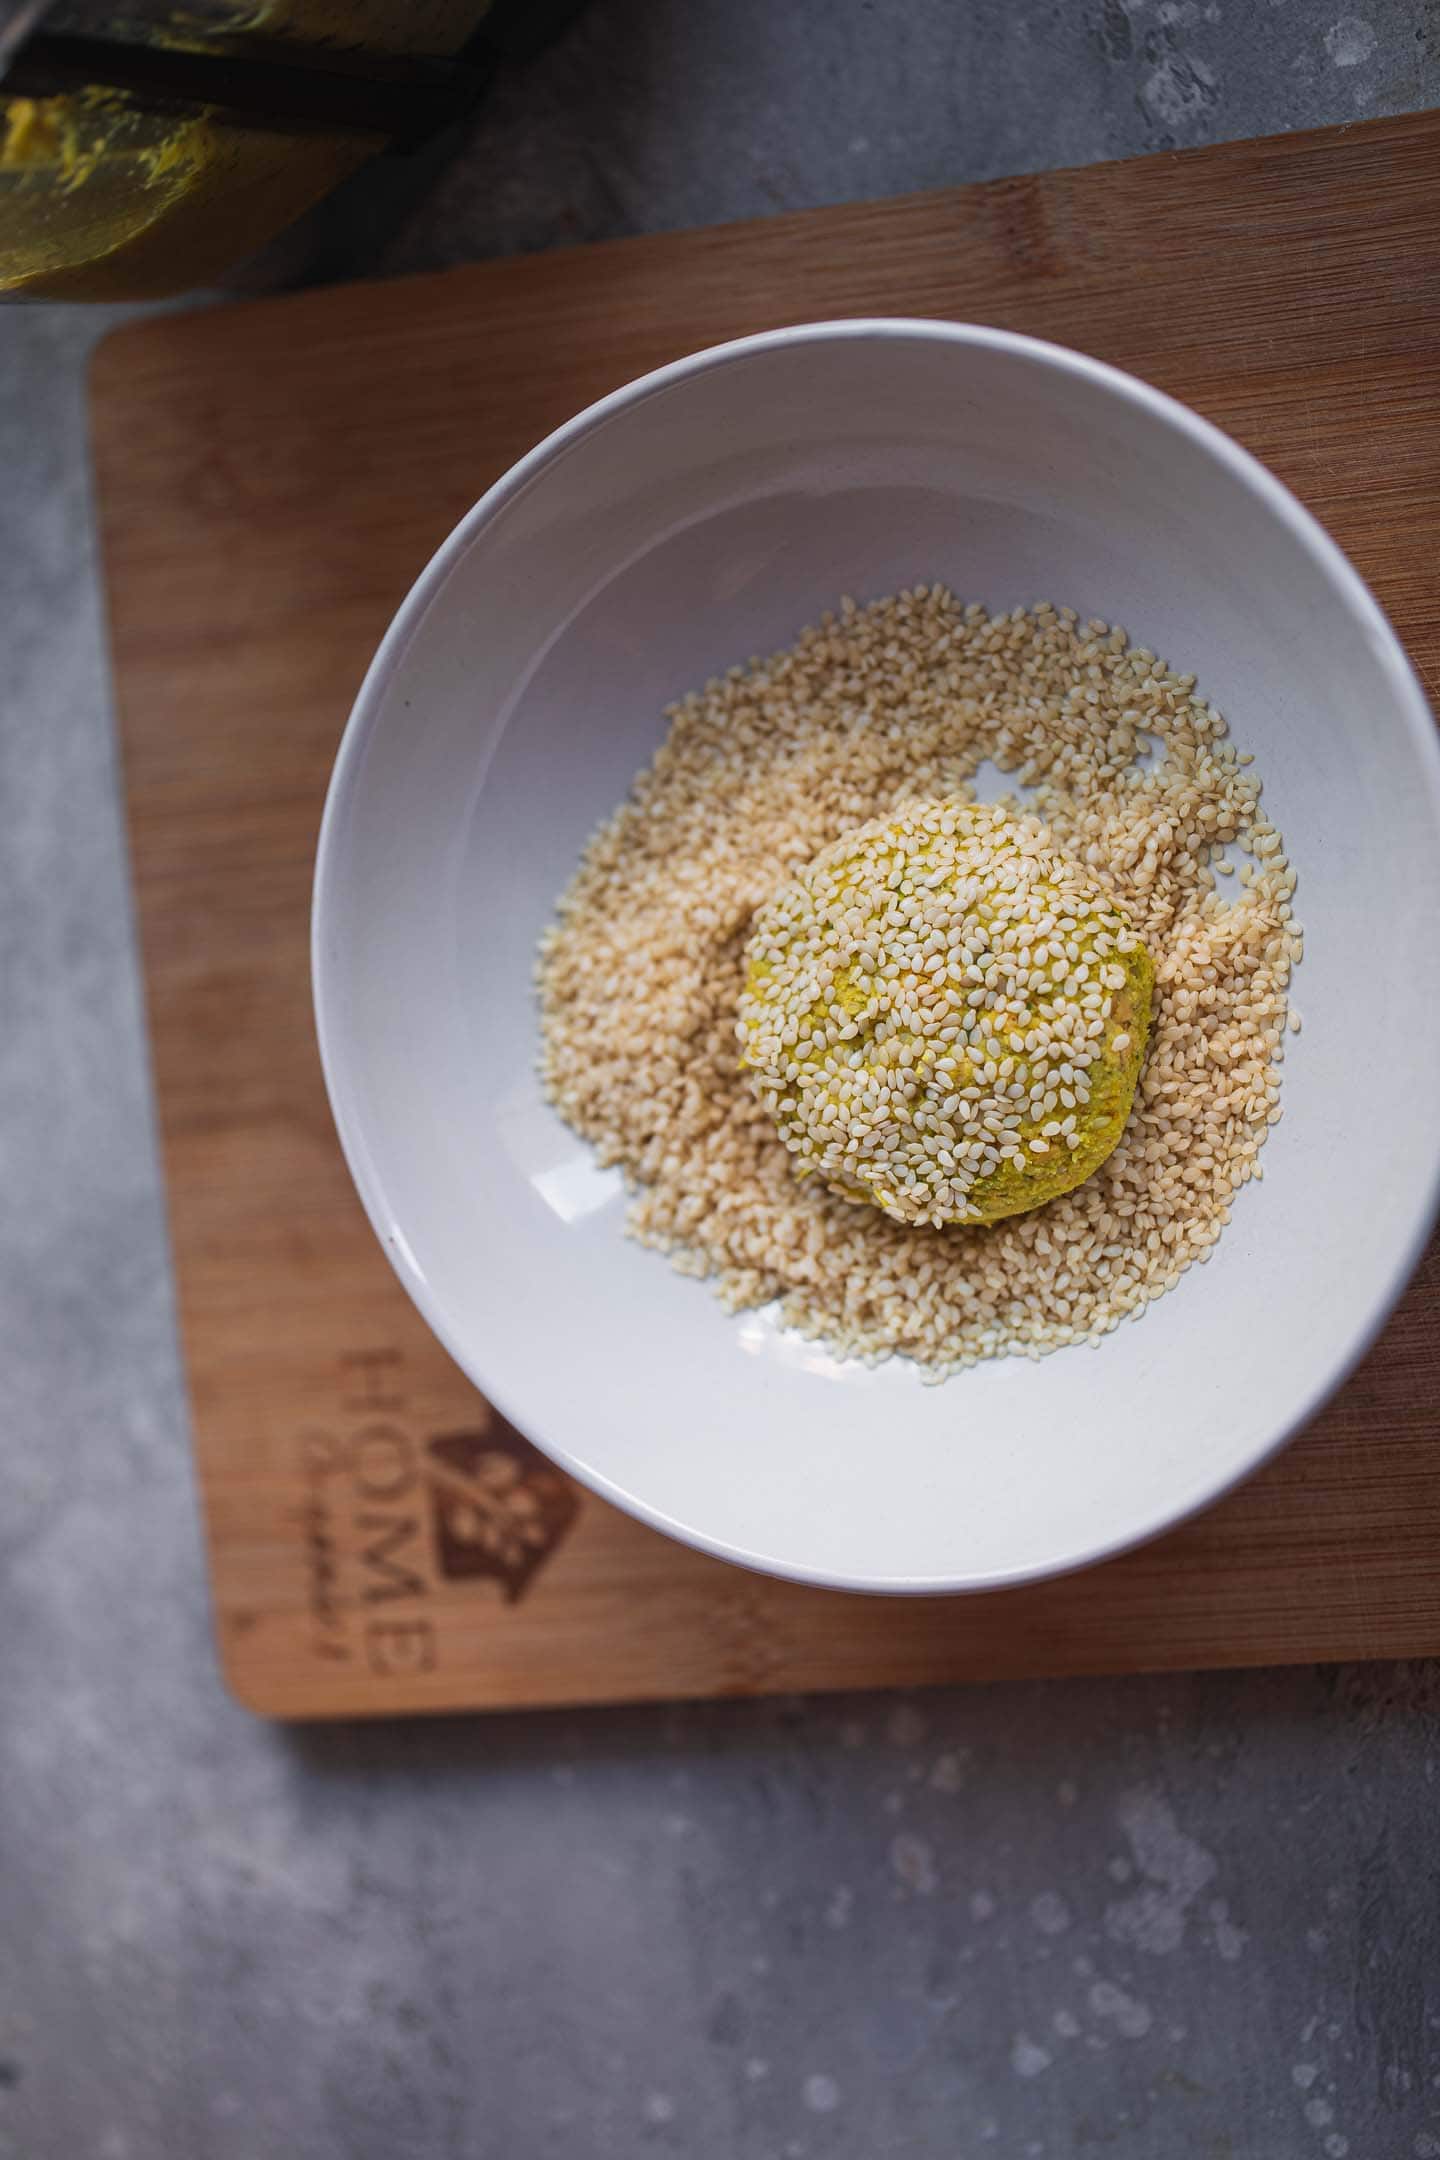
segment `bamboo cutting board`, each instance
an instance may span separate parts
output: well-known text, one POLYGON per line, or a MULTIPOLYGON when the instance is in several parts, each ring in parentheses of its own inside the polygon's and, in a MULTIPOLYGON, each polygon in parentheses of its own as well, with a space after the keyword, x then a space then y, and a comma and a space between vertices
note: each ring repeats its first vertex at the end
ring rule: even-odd
POLYGON ((575 1489, 479 1399, 430 1338, 384 1262, 347 1180, 323 1093, 308 1007, 307 914, 312 852, 329 767, 354 689, 389 615, 428 554, 487 483, 554 424, 639 371, 715 340, 795 320, 860 313, 968 317, 1068 342, 1128 367, 1193 403, 1259 453, 1315 508, 1369 576, 1430 682, 1440 669, 1440 228, 1440 114, 639 241, 130 325, 106 342, 93 373, 93 428, 132 845, 183 1326, 223 1669, 241 1700, 277 1717, 310 1717, 1440 1652, 1440 1264, 1433 1254, 1379 1347, 1320 1421, 1249 1486, 1179 1533, 1107 1566, 1039 1587, 971 1599, 881 1603, 772 1583, 685 1551, 575 1489))

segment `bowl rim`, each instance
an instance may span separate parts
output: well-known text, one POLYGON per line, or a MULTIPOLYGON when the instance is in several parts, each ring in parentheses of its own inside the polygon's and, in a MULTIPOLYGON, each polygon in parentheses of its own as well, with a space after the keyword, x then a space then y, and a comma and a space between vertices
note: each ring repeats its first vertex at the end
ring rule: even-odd
MULTIPOLYGON (((316 1031, 326 1089, 341 1150, 376 1237, 408 1295, 439 1342, 481 1393, 523 1432, 525 1424, 483 1378, 481 1358, 455 1338, 385 1194, 348 1081, 327 951, 339 859, 359 772, 389 685, 451 572, 488 524, 585 439, 677 384, 784 347, 851 340, 920 341, 1010 355, 1088 382, 1176 432, 1217 462, 1286 529, 1349 611, 1386 675, 1427 785, 1433 821, 1440 831, 1440 731, 1415 669, 1369 586, 1311 511, 1254 455, 1184 403, 1119 367, 1058 343, 990 326, 942 319, 858 316, 816 321, 769 330, 708 346, 636 377, 583 409, 543 438, 493 483, 439 545, 397 608, 361 682, 337 750, 317 841, 311 911, 311 972, 316 1031)), ((785 1561, 734 1545, 674 1518, 604 1476, 547 1435, 528 1436, 578 1483, 616 1507, 685 1545, 761 1574, 814 1587, 865 1594, 926 1596, 972 1594, 1063 1576, 1136 1549, 1204 1511, 1255 1474, 1312 1421, 1374 1345, 1417 1268, 1440 1212, 1440 1139, 1425 1174, 1416 1184, 1382 1289, 1325 1358, 1285 1424, 1242 1467, 1225 1473, 1114 1537, 1091 1541, 1058 1560, 957 1577, 866 1577, 785 1561)))

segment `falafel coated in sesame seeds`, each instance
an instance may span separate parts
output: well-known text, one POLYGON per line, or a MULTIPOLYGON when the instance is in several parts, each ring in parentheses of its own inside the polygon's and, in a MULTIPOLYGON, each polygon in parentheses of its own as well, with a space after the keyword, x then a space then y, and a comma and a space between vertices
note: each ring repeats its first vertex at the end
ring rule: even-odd
POLYGON ((1149 1028, 1154 968, 1128 918, 1092 875, 1058 851, 1038 821, 955 798, 906 808, 832 844, 759 915, 749 945, 738 1027, 745 1065, 801 1176, 817 1173, 840 1196, 877 1205, 896 1220, 917 1224, 988 1223, 1036 1207, 1075 1187, 1112 1152, 1129 1116, 1149 1028))

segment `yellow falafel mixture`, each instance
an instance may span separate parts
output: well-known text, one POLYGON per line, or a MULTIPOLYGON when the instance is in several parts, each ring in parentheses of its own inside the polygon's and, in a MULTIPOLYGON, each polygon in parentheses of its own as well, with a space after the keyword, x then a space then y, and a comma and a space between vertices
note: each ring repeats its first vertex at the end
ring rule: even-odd
POLYGON ((1035 1208, 1080 1184, 1116 1147, 1131 1108, 1150 1025, 1155 967, 1126 916, 1093 875, 1058 851, 1038 821, 958 798, 914 806, 837 840, 761 911, 748 947, 739 1025, 744 1065, 802 1175, 818 1174, 831 1191, 913 1224, 988 1223, 1035 1208))

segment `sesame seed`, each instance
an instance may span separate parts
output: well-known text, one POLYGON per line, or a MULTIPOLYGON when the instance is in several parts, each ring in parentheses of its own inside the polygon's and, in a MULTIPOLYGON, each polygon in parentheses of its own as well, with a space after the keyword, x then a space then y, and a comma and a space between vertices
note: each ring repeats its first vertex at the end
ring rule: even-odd
MULTIPOLYGON (((785 1322, 857 1357, 909 1356, 932 1378, 1004 1353, 1037 1356, 1069 1342, 1098 1342, 1211 1253, 1279 1109, 1278 1047, 1303 933, 1291 910, 1296 878, 1245 752, 1233 752, 1214 709, 1151 653, 1058 607, 990 615, 933 584, 892 600, 846 604, 783 652, 728 672, 673 705, 663 748, 589 844, 539 953, 542 1084, 558 1111, 628 1180, 630 1233, 690 1274, 706 1274, 729 1311, 778 1299, 785 1322), (873 820, 928 813, 938 836, 963 832, 967 813, 956 777, 989 759, 1027 791, 1039 839, 1101 878, 1127 923, 1087 948, 1082 910, 1062 899, 977 934, 974 893, 890 862, 879 920, 836 883, 808 981, 811 992, 760 1091, 736 1023, 751 929, 806 866, 873 820), (975 1229, 967 1194, 981 1176, 1023 1177, 1081 1147, 1095 1061, 1125 1007, 1100 974, 1143 944, 1159 967, 1154 1013, 1136 1107, 1113 1154, 1043 1210, 975 1229), (775 1129, 803 1100, 826 1152, 812 1162, 775 1129), (1031 1023, 1031 1000, 1062 970, 1043 1030, 1031 1023), (1245 866, 1221 891, 1212 872, 1232 848, 1245 866), (844 1198, 825 1182, 842 1167, 867 1189, 844 1198), (1132 764, 1139 736, 1160 744, 1147 769, 1132 764)), ((785 965, 789 928, 758 956, 772 970, 785 965)))

